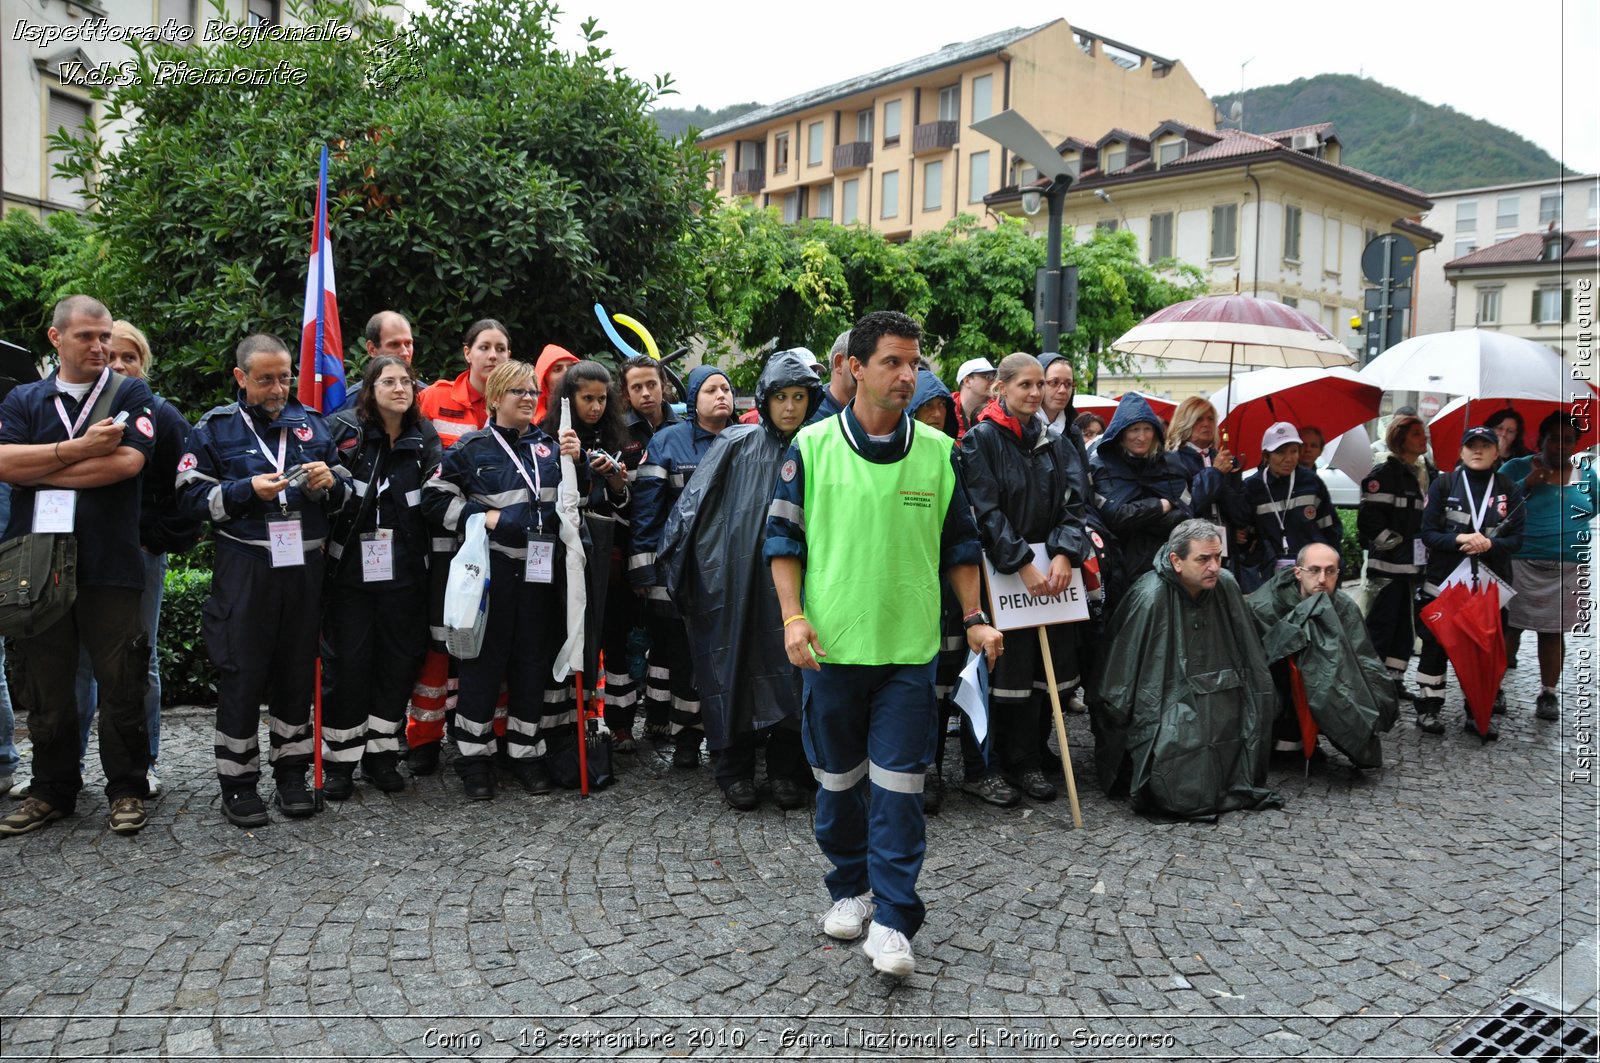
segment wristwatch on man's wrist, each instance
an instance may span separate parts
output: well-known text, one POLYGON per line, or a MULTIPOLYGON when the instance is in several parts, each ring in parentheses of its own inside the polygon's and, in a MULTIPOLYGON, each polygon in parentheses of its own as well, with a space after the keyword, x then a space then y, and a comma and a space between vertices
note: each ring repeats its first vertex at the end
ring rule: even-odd
POLYGON ((986 612, 981 609, 979 609, 965 616, 963 623, 964 629, 970 629, 975 626, 982 625, 991 625, 992 621, 986 612))

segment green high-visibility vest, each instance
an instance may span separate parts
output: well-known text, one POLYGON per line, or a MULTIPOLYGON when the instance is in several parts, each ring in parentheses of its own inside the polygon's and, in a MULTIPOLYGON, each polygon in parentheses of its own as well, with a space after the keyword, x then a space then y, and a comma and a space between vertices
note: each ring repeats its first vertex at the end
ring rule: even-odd
POLYGON ((805 611, 830 665, 925 664, 935 658, 939 647, 941 534, 955 484, 950 437, 912 419, 913 439, 908 452, 900 461, 880 465, 857 455, 844 436, 846 420, 841 414, 803 429, 795 440, 804 464, 804 506, 807 552, 803 589, 805 611))

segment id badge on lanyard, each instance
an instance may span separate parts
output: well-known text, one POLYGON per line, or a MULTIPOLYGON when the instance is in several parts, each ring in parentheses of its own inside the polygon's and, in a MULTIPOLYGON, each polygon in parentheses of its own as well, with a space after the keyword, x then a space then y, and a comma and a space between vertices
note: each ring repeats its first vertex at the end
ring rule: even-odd
POLYGON ((68 489, 40 489, 34 495, 34 512, 32 530, 34 534, 53 533, 72 533, 74 529, 77 491, 68 489))
POLYGON ((525 571, 525 582, 537 584, 551 584, 554 580, 554 560, 557 541, 555 537, 538 533, 529 533, 525 571))
POLYGON ((1428 552, 1425 543, 1419 538, 1413 541, 1413 564, 1417 566, 1425 566, 1428 562, 1428 552))
MULTIPOLYGON (((71 489, 48 488, 38 490, 34 497, 34 513, 31 531, 37 534, 55 533, 69 534, 75 531, 75 510, 78 492, 71 489)), ((55 398, 55 407, 70 442, 83 428, 94 405, 110 378, 110 371, 107 367, 102 372, 95 386, 84 399, 76 421, 69 420, 60 395, 55 398)))
POLYGON ((297 512, 286 512, 283 517, 266 521, 271 564, 275 568, 303 566, 305 562, 301 518, 297 512))
POLYGON ((360 542, 363 582, 369 583, 393 580, 394 539, 392 529, 380 528, 374 532, 361 534, 360 542))

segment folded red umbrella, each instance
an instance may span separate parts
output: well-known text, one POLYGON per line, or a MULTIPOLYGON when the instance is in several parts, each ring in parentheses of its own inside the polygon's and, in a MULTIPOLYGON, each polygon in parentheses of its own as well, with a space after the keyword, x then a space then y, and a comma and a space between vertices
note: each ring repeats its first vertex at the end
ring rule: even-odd
POLYGON ((1287 659, 1291 697, 1297 717, 1301 733, 1303 754, 1308 766, 1316 751, 1319 732, 1309 707, 1303 676, 1297 664, 1297 655, 1290 655, 1287 659))
POLYGON ((1444 649, 1454 669, 1480 737, 1487 737, 1495 697, 1506 670, 1505 642, 1501 627, 1498 585, 1488 580, 1470 587, 1465 583, 1452 584, 1421 610, 1421 619, 1444 649))

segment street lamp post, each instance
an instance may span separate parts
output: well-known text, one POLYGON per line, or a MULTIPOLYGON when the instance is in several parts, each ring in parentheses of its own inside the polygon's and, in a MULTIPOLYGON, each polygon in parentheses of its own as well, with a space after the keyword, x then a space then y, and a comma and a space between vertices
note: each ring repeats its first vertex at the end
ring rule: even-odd
POLYGON ((1046 180, 1025 190, 1021 196, 1024 213, 1035 215, 1043 204, 1048 203, 1047 232, 1047 261, 1036 295, 1039 302, 1037 317, 1044 353, 1059 353, 1060 338, 1064 325, 1070 330, 1067 309, 1067 280, 1062 267, 1062 233, 1064 198, 1073 180, 1059 153, 1049 140, 1016 111, 1007 110, 971 124, 975 131, 996 141, 1018 158, 1033 166, 1046 180))

